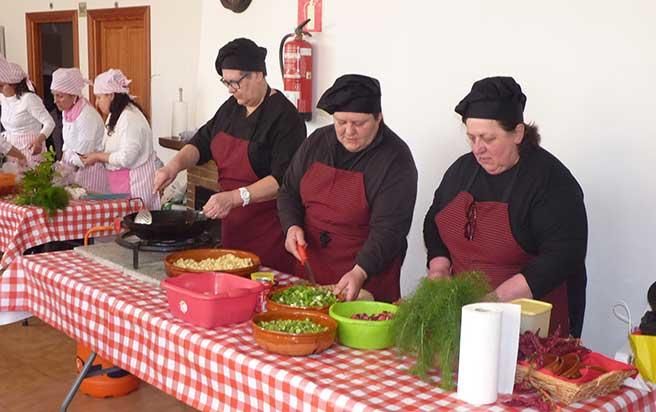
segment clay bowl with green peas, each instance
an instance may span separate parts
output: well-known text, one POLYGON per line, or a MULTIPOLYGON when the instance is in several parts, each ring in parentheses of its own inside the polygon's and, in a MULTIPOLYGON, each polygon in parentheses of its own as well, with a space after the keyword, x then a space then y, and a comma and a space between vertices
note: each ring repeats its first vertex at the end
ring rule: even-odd
POLYGON ((291 356, 304 356, 324 351, 334 343, 337 329, 337 323, 327 315, 316 311, 300 310, 290 310, 283 309, 260 313, 254 316, 252 323, 253 336, 257 344, 265 350, 274 353, 291 356))
MULTIPOLYGON (((273 289, 269 294, 267 300, 267 310, 271 311, 280 310, 295 310, 299 309, 317 311, 327 314, 331 305, 344 300, 341 296, 337 296, 333 292, 335 285, 294 284, 273 289)), ((361 288, 357 300, 373 300, 373 294, 361 288)))

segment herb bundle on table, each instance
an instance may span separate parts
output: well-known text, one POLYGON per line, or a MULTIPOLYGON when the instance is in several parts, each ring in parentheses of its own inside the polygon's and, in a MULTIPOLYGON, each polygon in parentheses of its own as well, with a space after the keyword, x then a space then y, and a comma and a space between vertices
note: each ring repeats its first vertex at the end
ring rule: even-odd
POLYGON ((480 272, 463 272, 452 278, 432 280, 425 278, 413 294, 401 304, 392 324, 392 328, 396 346, 401 353, 415 356, 416 360, 411 372, 426 380, 429 370, 436 366, 441 370, 440 387, 451 390, 455 387, 452 374, 459 347, 461 312, 462 306, 481 301, 490 290, 489 284, 484 274, 480 272))
POLYGON ((53 168, 55 154, 52 150, 44 153, 42 162, 25 172, 21 184, 20 190, 15 200, 16 204, 23 205, 31 205, 43 207, 47 211, 49 215, 53 215, 58 209, 65 209, 68 205, 69 199, 69 195, 63 187, 53 186, 53 179, 55 176, 55 172, 53 168))

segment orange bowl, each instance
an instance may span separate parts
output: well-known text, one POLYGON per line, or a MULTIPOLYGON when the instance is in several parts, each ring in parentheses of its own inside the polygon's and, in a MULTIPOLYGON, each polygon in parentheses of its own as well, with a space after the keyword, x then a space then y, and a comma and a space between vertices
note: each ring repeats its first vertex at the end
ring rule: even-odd
MULTIPOLYGON (((306 310, 320 312, 328 314, 329 312, 330 305, 319 307, 297 307, 277 302, 272 299, 273 294, 303 283, 298 283, 272 289, 267 297, 267 310, 271 311, 280 310, 306 310)), ((374 300, 373 295, 368 291, 364 289, 361 289, 356 300, 374 300)), ((315 285, 317 286, 332 291, 336 285, 315 285)), ((338 297, 338 301, 342 301, 344 300, 338 297)))
POLYGON ((185 273, 197 273, 216 272, 227 273, 239 276, 247 277, 252 273, 258 270, 261 263, 258 256, 250 252, 240 250, 228 249, 191 249, 172 253, 166 256, 165 261, 165 270, 168 277, 175 277, 185 273), (216 259, 227 254, 232 254, 240 258, 250 258, 254 264, 247 267, 236 269, 214 270, 190 269, 179 267, 174 264, 178 259, 192 259, 196 261, 201 261, 209 258, 216 259))
POLYGON ((256 314, 252 320, 253 335, 257 344, 265 350, 274 353, 291 356, 304 356, 324 351, 334 343, 337 329, 337 323, 328 315, 314 311, 300 310, 279 310, 256 314), (262 321, 281 320, 283 319, 298 320, 308 319, 316 323, 329 328, 325 331, 316 333, 293 334, 268 330, 258 326, 258 322, 262 321))

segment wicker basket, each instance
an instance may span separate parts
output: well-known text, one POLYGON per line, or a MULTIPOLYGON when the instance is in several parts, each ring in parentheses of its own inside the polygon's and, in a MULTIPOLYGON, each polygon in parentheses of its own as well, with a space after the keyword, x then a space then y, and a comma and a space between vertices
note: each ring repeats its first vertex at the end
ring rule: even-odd
POLYGON ((629 370, 616 370, 605 373, 590 381, 583 383, 576 383, 557 378, 534 369, 531 367, 518 364, 515 381, 520 382, 526 379, 533 386, 548 393, 554 399, 566 405, 583 400, 608 394, 618 389, 625 379, 635 374, 635 371, 629 370))

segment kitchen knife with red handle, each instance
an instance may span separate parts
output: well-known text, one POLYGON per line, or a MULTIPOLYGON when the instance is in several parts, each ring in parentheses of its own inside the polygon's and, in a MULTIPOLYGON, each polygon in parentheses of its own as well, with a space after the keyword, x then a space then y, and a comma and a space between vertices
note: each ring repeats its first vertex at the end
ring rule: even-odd
POLYGON ((308 279, 312 284, 316 284, 316 280, 313 272, 310 266, 307 253, 307 245, 301 245, 297 243, 297 252, 299 256, 300 263, 304 265, 306 275, 307 275, 308 279))

